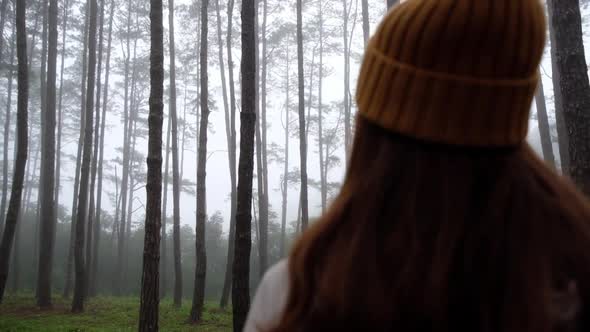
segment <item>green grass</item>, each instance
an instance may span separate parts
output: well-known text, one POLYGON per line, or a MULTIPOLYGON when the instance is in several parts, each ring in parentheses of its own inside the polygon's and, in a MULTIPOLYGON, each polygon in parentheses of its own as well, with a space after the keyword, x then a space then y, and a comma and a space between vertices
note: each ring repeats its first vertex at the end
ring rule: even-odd
MULTIPOLYGON (((98 297, 87 301, 85 313, 80 314, 72 314, 69 310, 71 301, 58 298, 54 298, 54 307, 50 310, 40 310, 35 305, 35 300, 33 296, 18 295, 20 296, 8 296, 0 307, 0 331, 46 331, 50 332, 67 331, 136 331, 139 313, 139 298, 131 298, 98 297)), ((191 325, 187 322, 191 305, 187 300, 180 309, 174 308, 170 300, 164 300, 160 305, 160 331, 194 331, 198 332, 213 331, 218 332, 231 331, 232 320, 230 311, 224 311, 220 309, 213 303, 207 304, 201 324, 191 325)))

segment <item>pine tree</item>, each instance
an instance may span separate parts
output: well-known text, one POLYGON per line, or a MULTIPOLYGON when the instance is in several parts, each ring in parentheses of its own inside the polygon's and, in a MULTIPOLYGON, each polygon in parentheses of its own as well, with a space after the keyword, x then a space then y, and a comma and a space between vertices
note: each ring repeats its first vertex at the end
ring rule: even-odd
POLYGON ((76 313, 84 311, 84 303, 86 295, 87 272, 88 268, 84 258, 84 241, 86 218, 85 207, 88 202, 88 193, 90 177, 90 167, 92 150, 94 98, 96 59, 96 50, 97 10, 97 0, 90 0, 90 8, 88 46, 88 66, 86 104, 83 110, 86 114, 85 119, 85 131, 84 138, 83 155, 81 167, 80 186, 76 223, 75 250, 75 283, 73 300, 72 305, 72 312, 76 313))
POLYGON ((370 32, 369 15, 369 11, 368 0, 362 0, 362 21, 363 37, 364 45, 367 45, 369 38, 370 32))
POLYGON ((130 88, 130 62, 131 52, 130 48, 131 38, 131 27, 132 1, 129 0, 127 10, 126 47, 124 69, 124 111, 123 166, 121 190, 122 204, 120 220, 118 249, 115 287, 115 294, 122 295, 123 275, 123 271, 125 267, 126 230, 127 214, 127 205, 130 165, 130 154, 131 136, 130 134, 132 130, 130 118, 130 109, 129 104, 130 96, 129 92, 130 88))
POLYGON ((556 72, 559 78, 559 84, 556 88, 561 96, 560 104, 563 110, 564 118, 567 129, 569 145, 569 166, 568 173, 583 192, 590 196, 590 122, 588 118, 590 107, 590 85, 588 77, 584 49, 579 0, 548 0, 548 14, 554 30, 552 37, 552 52, 555 58, 556 72))
POLYGON ((282 206, 281 227, 280 258, 285 257, 286 245, 286 227, 287 217, 288 189, 289 181, 288 183, 289 173, 289 148, 290 126, 290 61, 289 46, 290 38, 286 38, 287 42, 285 46, 286 52, 286 78, 285 85, 286 89, 285 114, 284 130, 285 134, 284 161, 284 169, 282 179, 282 185, 281 189, 282 193, 282 206))
POLYGON ((307 147, 305 111, 304 94, 303 44, 303 33, 302 29, 303 25, 302 14, 302 0, 297 0, 297 39, 298 61, 298 73, 299 105, 299 129, 300 151, 301 192, 301 198, 302 228, 306 229, 308 225, 308 193, 307 162, 307 147))
POLYGON ((200 59, 201 111, 201 117, 198 150, 197 175, 197 203, 196 238, 196 262, 194 286, 193 301, 190 316, 190 322, 195 323, 201 321, 202 317, 205 293, 205 286, 207 262, 205 243, 205 227, 207 215, 206 206, 206 175, 208 120, 209 115, 208 94, 208 0, 201 1, 201 40, 200 59))
MULTIPOLYGON (((3 231, 8 191, 8 151, 10 127, 11 120, 12 98, 13 76, 14 55, 16 46, 15 43, 15 25, 13 25, 12 32, 12 45, 10 53, 10 67, 8 75, 8 89, 4 124, 3 145, 3 172, 2 195, 0 206, 0 237, 3 231)), ((18 142, 15 138, 15 144, 18 142)))
POLYGON ((542 80, 540 80, 538 88, 535 97, 537 114, 539 130, 544 160, 552 167, 555 168, 555 160, 552 143, 551 136, 548 119, 545 101, 545 98, 542 80))
POLYGON ((232 272, 234 256, 235 231, 237 200, 236 147, 236 123, 235 119, 236 113, 236 101, 233 68, 232 45, 232 27, 234 0, 228 0, 228 18, 226 44, 227 48, 229 81, 230 109, 230 115, 229 144, 228 155, 230 171, 231 191, 231 201, 230 226, 228 238, 228 250, 224 283, 220 305, 223 309, 226 307, 229 300, 229 295, 232 283, 232 272))
POLYGON ((163 298, 166 294, 168 287, 167 274, 168 276, 167 249, 167 232, 166 228, 167 220, 167 202, 168 192, 169 170, 170 141, 171 131, 171 122, 169 119, 167 123, 167 128, 165 160, 165 165, 163 179, 164 184, 163 187, 163 195, 161 236, 161 249, 160 272, 160 297, 163 298))
MULTIPOLYGON (((180 225, 180 183, 179 166, 178 143, 178 122, 176 98, 177 94, 176 87, 176 58, 175 51, 174 28, 174 0, 169 0, 169 21, 170 51, 170 114, 172 141, 172 167, 173 179, 172 183, 173 195, 173 221, 174 225, 180 225)), ((180 307, 181 303, 181 287, 179 287, 174 294, 174 302, 176 306, 180 307)), ((180 273, 177 278, 181 278, 180 273)))
MULTIPOLYGON (((82 156, 84 141, 86 117, 86 112, 83 111, 86 103, 86 96, 88 56, 88 28, 89 20, 90 0, 86 0, 86 12, 83 31, 82 63, 81 94, 80 103, 81 114, 80 119, 78 145, 76 161, 76 166, 74 184, 74 191, 72 207, 72 213, 70 237, 70 244, 68 252, 66 271, 66 281, 64 289, 64 297, 68 298, 72 289, 73 281, 73 276, 72 272, 74 263, 76 236, 76 219, 79 214, 77 210, 80 207, 78 203, 81 171, 82 156)), ((83 214, 85 214, 86 206, 81 206, 84 210, 83 214)))
POLYGON ((159 301, 159 260, 161 216, 162 170, 162 137, 163 115, 164 67, 163 22, 163 7, 162 0, 151 0, 150 19, 151 40, 150 61, 150 84, 151 90, 149 103, 150 111, 148 120, 149 126, 148 161, 148 170, 146 190, 147 194, 144 249, 143 260, 143 269, 141 287, 141 300, 139 324, 139 331, 145 332, 152 331, 158 331, 159 301))
POLYGON ((93 245, 93 251, 92 270, 95 277, 92 279, 91 290, 91 295, 96 295, 98 284, 98 275, 99 247, 101 231, 102 198, 103 169, 104 151, 104 141, 106 118, 106 112, 108 104, 109 81, 111 52, 112 32, 113 19, 115 6, 114 0, 111 0, 110 7, 110 17, 109 21, 106 62, 105 67, 106 71, 105 76, 104 92, 103 93, 102 120, 100 131, 99 155, 98 170, 98 181, 96 206, 95 237, 93 245))
POLYGON ((58 33, 57 28, 57 0, 50 0, 48 14, 48 24, 49 38, 47 42, 48 46, 47 67, 46 96, 43 119, 44 128, 42 141, 43 145, 42 161, 41 165, 42 177, 41 191, 43 191, 40 215, 42 216, 38 266, 37 285, 37 305, 42 308, 51 307, 51 298, 53 257, 56 227, 56 220, 54 195, 55 177, 55 140, 56 118, 56 80, 57 46, 58 33))
POLYGON ((256 32, 255 21, 256 14, 254 0, 243 0, 241 13, 242 23, 242 59, 241 72, 242 82, 241 86, 242 106, 240 118, 241 122, 240 157, 238 171, 237 208, 236 215, 235 244, 233 268, 232 298, 233 314, 233 331, 242 331, 244 326, 249 309, 250 298, 249 285, 251 243, 252 193, 255 125, 256 119, 256 96, 257 92, 255 87, 256 75, 256 63, 255 36, 256 32))
POLYGON ((105 122, 100 113, 101 87, 102 58, 103 46, 104 18, 105 0, 100 0, 100 7, 98 41, 98 59, 96 79, 96 93, 95 114, 96 118, 94 131, 93 155, 91 164, 90 199, 88 217, 86 249, 87 281, 86 286, 88 295, 92 296, 94 292, 92 288, 95 282, 94 259, 98 257, 93 256, 94 250, 94 242, 100 231, 100 227, 95 226, 98 224, 96 217, 96 184, 98 167, 99 151, 101 120, 105 122))
POLYGON ((18 72, 18 91, 17 114, 17 139, 18 141, 11 193, 6 219, 6 224, 0 245, 0 303, 2 303, 9 269, 10 256, 17 224, 19 218, 21 203, 24 178, 27 159, 28 145, 28 117, 27 113, 28 103, 28 79, 27 48, 27 39, 25 15, 25 1, 16 1, 16 13, 15 17, 17 46, 18 72))

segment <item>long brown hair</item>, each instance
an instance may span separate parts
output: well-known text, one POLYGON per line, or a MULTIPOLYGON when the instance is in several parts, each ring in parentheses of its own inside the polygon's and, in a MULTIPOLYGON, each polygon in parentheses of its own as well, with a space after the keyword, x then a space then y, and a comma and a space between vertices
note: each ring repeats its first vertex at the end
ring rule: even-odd
MULTIPOLYGON (((552 331, 558 322, 551 312, 551 294, 570 280, 576 281, 579 295, 585 304, 590 298, 590 210, 584 197, 566 180, 557 175, 540 161, 526 144, 517 147, 500 149, 473 149, 424 143, 392 134, 359 117, 347 176, 341 191, 326 214, 300 238, 289 258, 290 288, 286 310, 275 331, 460 331, 552 331)), ((582 317, 590 316, 584 311, 582 317)))

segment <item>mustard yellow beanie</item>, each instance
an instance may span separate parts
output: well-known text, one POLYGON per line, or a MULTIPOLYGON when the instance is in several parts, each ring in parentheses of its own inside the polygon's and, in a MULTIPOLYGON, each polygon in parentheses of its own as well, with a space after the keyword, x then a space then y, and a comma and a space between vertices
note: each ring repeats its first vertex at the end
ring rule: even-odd
POLYGON ((356 98, 360 115, 372 122, 396 133, 427 141, 456 145, 501 147, 518 145, 525 140, 528 128, 529 111, 538 81, 538 68, 545 44, 546 24, 544 10, 540 0, 409 0, 390 10, 368 44, 359 78, 356 98))

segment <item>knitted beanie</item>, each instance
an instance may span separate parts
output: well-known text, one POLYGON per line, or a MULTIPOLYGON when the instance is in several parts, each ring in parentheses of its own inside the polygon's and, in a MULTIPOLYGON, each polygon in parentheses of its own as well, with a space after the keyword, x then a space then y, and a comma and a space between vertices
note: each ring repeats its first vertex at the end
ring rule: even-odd
POLYGON ((431 142, 465 146, 495 147, 514 146, 523 142, 527 136, 530 106, 538 83, 538 68, 544 49, 546 29, 545 13, 540 0, 409 0, 390 10, 367 46, 359 78, 356 98, 360 114, 369 121, 396 133, 431 142))

